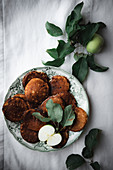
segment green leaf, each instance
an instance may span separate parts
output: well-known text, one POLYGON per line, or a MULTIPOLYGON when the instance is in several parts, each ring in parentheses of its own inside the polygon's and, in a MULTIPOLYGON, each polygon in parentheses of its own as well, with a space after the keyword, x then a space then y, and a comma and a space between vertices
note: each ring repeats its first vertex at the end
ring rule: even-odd
POLYGON ((46 51, 52 58, 57 59, 58 58, 58 54, 57 49, 53 48, 54 49, 47 49, 46 51))
POLYGON ((68 31, 70 31, 68 34, 68 42, 70 40, 75 43, 77 42, 77 38, 76 37, 79 32, 81 29, 81 28, 78 24, 74 26, 73 25, 73 29, 68 31))
POLYGON ((100 132, 100 130, 95 128, 93 130, 92 128, 89 132, 87 136, 86 134, 85 141, 85 145, 89 150, 89 151, 93 152, 92 151, 97 143, 97 139, 100 132))
POLYGON ((68 156, 66 161, 66 165, 69 170, 73 170, 79 167, 85 163, 85 161, 83 157, 77 154, 72 154, 68 156))
POLYGON ((88 73, 88 67, 87 60, 85 58, 81 57, 77 62, 73 64, 72 69, 72 74, 79 79, 80 82, 82 83, 85 79, 88 73))
POLYGON ((83 2, 82 2, 78 4, 77 4, 74 9, 68 17, 66 23, 65 29, 68 35, 68 39, 69 38, 75 34, 76 34, 79 29, 80 31, 80 26, 78 24, 81 20, 82 19, 81 10, 83 6, 83 2))
POLYGON ((44 62, 46 63, 42 62, 42 63, 47 66, 52 66, 59 67, 64 63, 65 59, 63 58, 58 58, 52 61, 44 62))
POLYGON ((83 29, 79 32, 78 38, 78 42, 82 44, 84 46, 86 46, 88 42, 92 39, 94 35, 99 29, 100 28, 106 27, 105 26, 105 24, 101 22, 97 22, 99 23, 88 23, 87 25, 83 25, 85 26, 81 28, 83 29))
POLYGON ((39 112, 35 112, 31 114, 36 117, 38 119, 43 122, 48 122, 52 119, 51 118, 47 118, 42 116, 39 112))
POLYGON ((57 41, 59 42, 57 49, 58 55, 59 58, 63 58, 67 55, 68 55, 74 51, 75 47, 70 44, 69 42, 66 43, 62 40, 57 41))
POLYGON ((52 99, 49 99, 46 104, 47 112, 48 110, 48 115, 51 119, 52 121, 60 123, 58 122, 61 122, 63 115, 63 111, 61 105, 56 103, 55 102, 54 104, 52 99))
POLYGON ((68 105, 67 107, 66 105, 64 112, 63 119, 61 123, 62 127, 68 126, 73 124, 74 118, 75 120, 75 115, 73 110, 72 109, 72 105, 68 105))
POLYGON ((87 57, 88 65, 89 66, 91 70, 98 72, 103 72, 108 70, 109 68, 104 66, 100 66, 100 65, 96 63, 95 64, 94 57, 95 56, 91 55, 87 57))
POLYGON ((65 60, 65 56, 68 55, 74 51, 75 47, 70 44, 69 42, 65 43, 63 40, 59 40, 58 43, 59 43, 56 49, 55 48, 51 49, 49 49, 47 50, 48 54, 50 54, 51 57, 55 58, 55 60, 46 62, 46 63, 43 62, 44 65, 56 66, 57 67, 61 66, 64 62, 65 60))
POLYGON ((86 58, 87 56, 87 54, 81 53, 76 52, 74 55, 74 59, 77 61, 82 57, 86 58))
POLYGON ((56 36, 55 37, 63 35, 63 33, 61 29, 57 26, 51 23, 47 22, 45 23, 47 24, 45 24, 47 32, 52 36, 56 36))
POLYGON ((96 170, 100 170, 101 167, 100 166, 98 162, 96 162, 98 161, 94 162, 90 164, 93 169, 96 170))
POLYGON ((87 158, 91 158, 93 155, 93 151, 91 151, 86 147, 84 147, 82 151, 82 153, 83 157, 87 158))

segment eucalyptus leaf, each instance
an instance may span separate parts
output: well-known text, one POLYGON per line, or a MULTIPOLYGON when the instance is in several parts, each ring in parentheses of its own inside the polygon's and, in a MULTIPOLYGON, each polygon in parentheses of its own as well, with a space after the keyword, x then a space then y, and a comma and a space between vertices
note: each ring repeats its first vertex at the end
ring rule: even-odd
POLYGON ((43 122, 48 122, 52 119, 51 118, 47 118, 43 116, 38 112, 35 112, 31 114, 36 117, 38 119, 43 122))
POLYGON ((88 73, 88 67, 87 60, 85 58, 81 57, 78 61, 73 64, 72 69, 72 74, 79 79, 80 82, 82 83, 85 79, 88 73))
POLYGON ((96 170, 100 170, 100 168, 101 168, 99 163, 97 161, 95 162, 94 162, 90 164, 93 169, 96 170))
POLYGON ((45 24, 47 32, 52 36, 56 36, 55 37, 63 35, 63 33, 61 29, 62 28, 60 28, 57 26, 51 23, 47 22, 45 23, 47 24, 45 24))
POLYGON ((73 124, 74 118, 75 120, 75 115, 73 110, 72 109, 72 105, 69 105, 65 107, 64 112, 63 119, 61 123, 62 127, 68 126, 73 124))
POLYGON ((84 147, 82 151, 82 154, 84 158, 91 158, 93 155, 93 151, 91 151, 86 147, 84 147))
POLYGON ((91 129, 88 134, 87 136, 86 134, 85 141, 85 145, 89 150, 89 151, 93 152, 92 151, 97 143, 98 136, 100 132, 100 130, 95 128, 93 129, 91 129))
POLYGON ((66 165, 69 170, 73 170, 79 167, 85 163, 85 161, 83 157, 77 154, 72 154, 68 156, 66 161, 66 165))
POLYGON ((64 63, 65 59, 66 58, 58 58, 52 61, 42 62, 44 65, 48 66, 52 66, 59 67, 64 63))
POLYGON ((85 26, 81 28, 83 29, 79 32, 78 38, 78 42, 82 44, 84 46, 86 46, 88 42, 92 39, 94 35, 99 29, 100 28, 104 28, 105 26, 105 24, 101 22, 97 22, 99 23, 88 23, 87 25, 83 25, 85 26))
POLYGON ((49 99, 46 104, 47 112, 48 110, 48 115, 51 119, 53 122, 59 122, 57 123, 61 122, 63 115, 63 111, 61 105, 56 103, 55 102, 54 104, 52 99, 49 99))
POLYGON ((56 48, 52 48, 54 49, 47 49, 46 51, 52 58, 57 59, 58 57, 58 53, 56 48))
POLYGON ((91 70, 98 72, 103 72, 108 70, 110 68, 103 66, 100 65, 96 63, 95 64, 94 57, 93 55, 90 55, 87 57, 88 65, 89 66, 91 70))
POLYGON ((68 17, 66 23, 65 29, 68 35, 68 39, 69 38, 75 34, 76 34, 77 31, 81 29, 80 28, 78 24, 81 20, 82 19, 81 10, 83 6, 83 2, 82 2, 78 4, 77 4, 71 13, 68 17))

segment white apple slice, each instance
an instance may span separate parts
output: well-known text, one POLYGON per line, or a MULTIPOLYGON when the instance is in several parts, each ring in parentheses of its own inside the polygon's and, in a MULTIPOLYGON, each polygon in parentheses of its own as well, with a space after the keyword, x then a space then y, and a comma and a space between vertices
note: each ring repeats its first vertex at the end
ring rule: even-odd
POLYGON ((49 137, 55 133, 55 128, 53 126, 49 125, 45 125, 39 130, 38 137, 40 141, 46 141, 49 137))
POLYGON ((57 145, 62 141, 62 137, 61 134, 57 133, 52 135, 47 139, 47 145, 49 146, 53 146, 57 145))

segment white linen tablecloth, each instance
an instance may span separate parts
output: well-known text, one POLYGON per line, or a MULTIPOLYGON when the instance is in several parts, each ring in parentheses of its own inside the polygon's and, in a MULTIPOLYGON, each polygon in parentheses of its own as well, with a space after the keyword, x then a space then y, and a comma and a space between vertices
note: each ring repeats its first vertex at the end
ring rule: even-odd
MULTIPOLYGON (((90 115, 89 120, 84 132, 78 140, 70 146, 60 151, 45 153, 37 151, 33 151, 23 146, 16 141, 7 128, 1 110, 0 119, 0 170, 46 170, 66 170, 65 162, 68 155, 74 153, 81 153, 82 149, 84 146, 84 138, 90 129, 95 127, 101 129, 102 133, 98 145, 95 150, 94 159, 100 162, 103 170, 113 170, 113 163, 112 159, 113 153, 113 87, 113 0, 105 1, 107 0, 84 0, 83 14, 87 21, 96 22, 100 21, 104 22, 107 26, 101 33, 105 40, 105 46, 100 54, 96 55, 96 60, 101 64, 109 67, 110 69, 106 72, 100 74, 90 70, 87 80, 84 82, 84 86, 88 94, 90 102, 90 115)), ((15 79, 25 71, 34 67, 42 66, 42 60, 44 61, 51 60, 51 58, 45 51, 50 48, 57 47, 57 38, 51 37, 46 31, 45 26, 46 20, 60 26, 64 31, 66 17, 68 16, 76 4, 80 2, 80 0, 9 0, 1 0, 0 3, 0 107, 2 108, 4 98, 9 87, 15 79)), ((71 73, 71 67, 74 61, 73 56, 71 55, 65 59, 67 60, 61 68, 71 73)), ((79 168, 79 170, 91 170, 90 166, 86 164, 79 168)))

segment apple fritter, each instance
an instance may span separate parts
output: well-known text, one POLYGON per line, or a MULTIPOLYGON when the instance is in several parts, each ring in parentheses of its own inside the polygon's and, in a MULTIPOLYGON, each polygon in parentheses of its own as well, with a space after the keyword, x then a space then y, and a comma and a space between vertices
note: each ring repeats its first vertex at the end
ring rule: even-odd
POLYGON ((23 117, 23 122, 27 124, 27 128, 31 130, 38 131, 39 131, 40 128, 46 124, 46 123, 41 121, 34 116, 33 117, 32 113, 37 112, 39 112, 41 114, 42 111, 39 109, 30 109, 26 111, 25 110, 23 117))
POLYGON ((7 119, 13 122, 17 122, 22 120, 23 119, 23 115, 24 111, 28 110, 29 108, 29 106, 27 102, 21 98, 17 97, 13 97, 11 98, 10 98, 7 100, 6 101, 4 104, 2 109, 4 114, 6 118, 7 119))
POLYGON ((55 75, 57 76, 53 76, 51 81, 50 82, 51 91, 51 95, 54 95, 62 92, 66 92, 69 91, 70 85, 69 81, 65 76, 55 75))
POLYGON ((58 94, 64 101, 65 102, 65 106, 70 105, 72 105, 72 108, 74 111, 77 105, 76 99, 74 98, 73 94, 72 94, 69 92, 64 92, 66 93, 63 92, 58 94))
POLYGON ((37 71, 31 71, 27 73, 24 77, 22 81, 23 86, 25 89, 25 87, 31 79, 35 78, 39 78, 43 80, 44 82, 48 83, 49 81, 49 79, 46 73, 37 71))
POLYGON ((82 108, 76 107, 75 110, 76 118, 73 124, 70 129, 72 131, 76 132, 82 130, 86 124, 88 118, 87 114, 82 108))
POLYGON ((34 103, 41 104, 43 100, 44 101, 49 95, 49 88, 48 84, 41 79, 37 78, 32 78, 34 79, 31 79, 28 83, 25 88, 25 95, 28 101, 32 103, 34 103))
POLYGON ((47 112, 46 105, 47 101, 50 99, 54 100, 53 101, 53 103, 55 103, 60 104, 63 110, 64 110, 65 104, 61 97, 60 97, 57 95, 52 95, 54 96, 49 96, 46 100, 45 99, 41 105, 41 107, 44 113, 47 112))
POLYGON ((25 141, 26 141, 30 143, 35 143, 39 141, 38 136, 38 132, 32 130, 27 128, 27 124, 26 123, 22 123, 20 126, 20 131, 21 135, 25 141))

